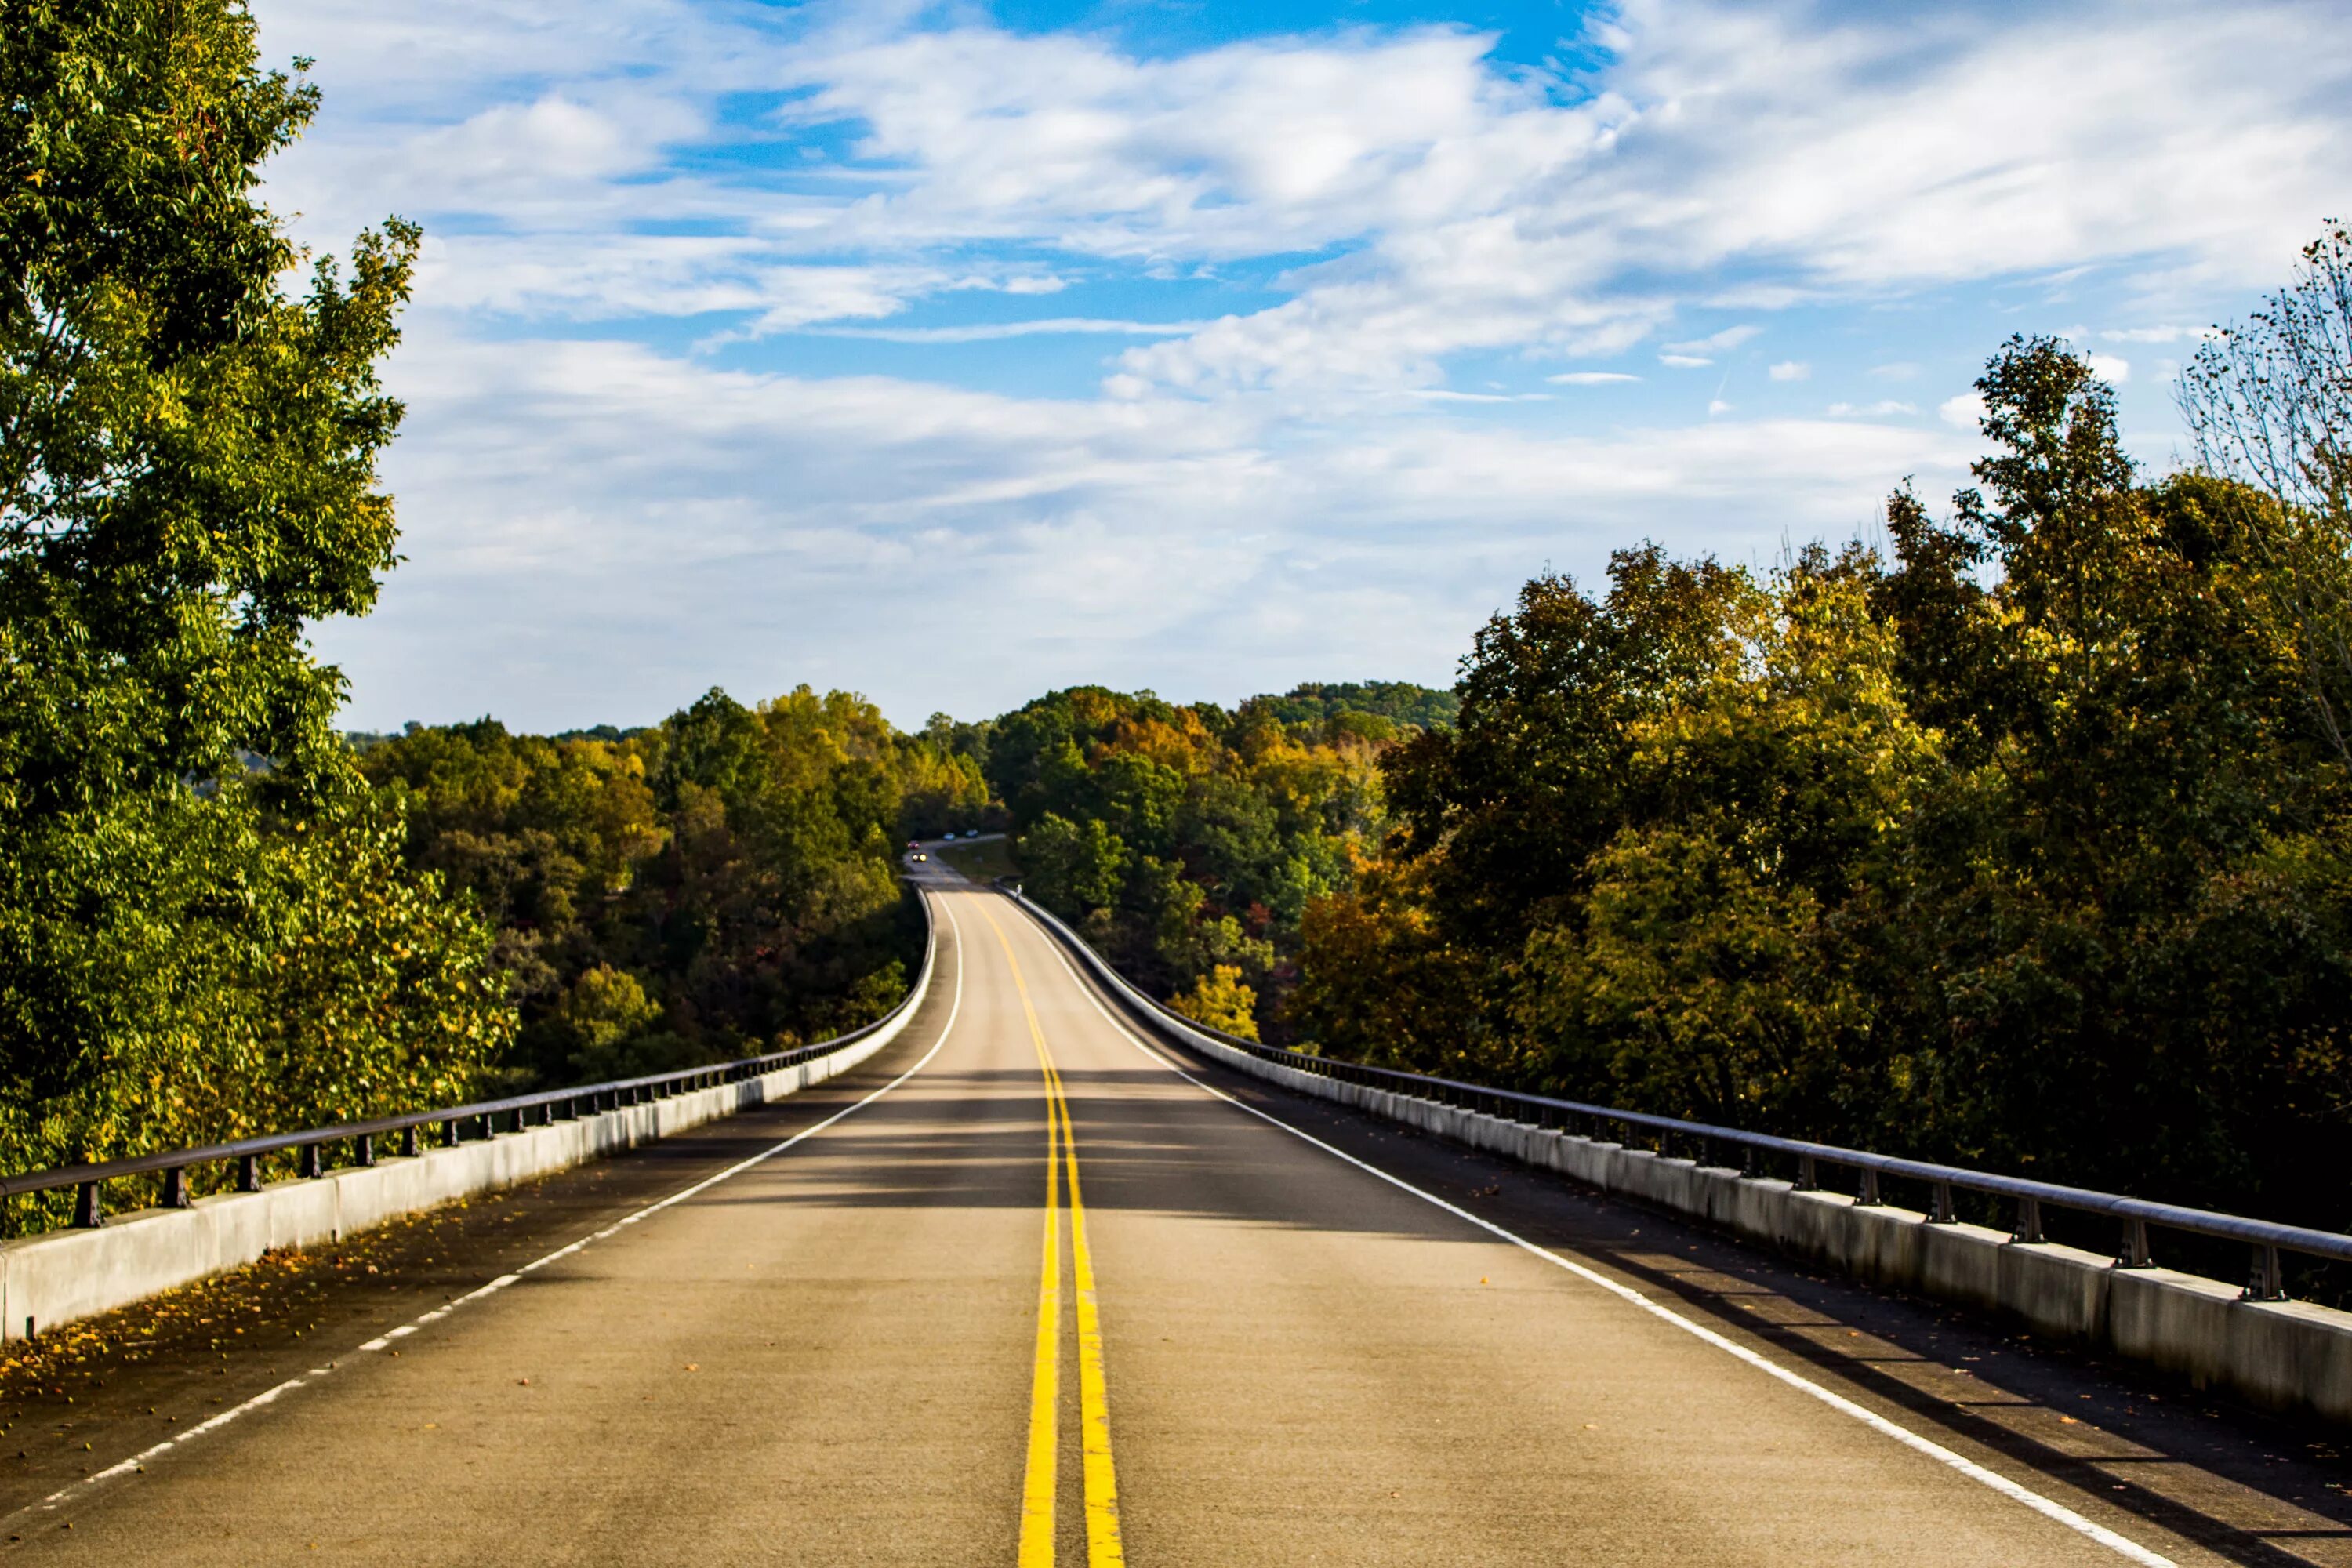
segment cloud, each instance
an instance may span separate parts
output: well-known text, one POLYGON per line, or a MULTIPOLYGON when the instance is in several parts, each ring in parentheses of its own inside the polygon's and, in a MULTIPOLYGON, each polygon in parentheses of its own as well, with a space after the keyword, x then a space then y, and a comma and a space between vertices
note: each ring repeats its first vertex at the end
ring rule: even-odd
MULTIPOLYGON (((1802 308, 1891 383, 1949 363, 1942 327, 1991 303, 2042 331, 2059 292, 2080 321, 2168 323, 2242 313, 2352 179, 2352 38, 2326 0, 1895 7, 1623 0, 1539 66, 1464 27, 1339 25, 1194 47, 1133 25, 998 27, 970 8, 731 6, 705 0, 415 0, 399 6, 256 0, 268 53, 318 55, 326 106, 309 137, 270 165, 268 195, 306 242, 334 247, 389 210, 421 217, 430 238, 394 384, 412 412, 390 464, 411 555, 371 621, 320 631, 359 681, 363 722, 498 710, 531 723, 650 715, 719 679, 753 693, 804 677, 871 687, 911 718, 945 704, 973 713, 1081 678, 1227 693, 1349 668, 1444 680, 1470 630, 1547 555, 1588 572, 1629 536, 1735 552, 1846 528, 1903 472, 1962 471, 1981 403, 1964 393, 1910 425, 1911 403, 1833 403, 1825 417, 1603 431, 1635 398, 1492 405, 1485 364, 1719 363, 1802 308), (905 377, 807 374, 856 360, 858 337, 889 341, 905 377), (1005 300, 1067 291, 1066 316, 1008 323, 1005 300)), ((2189 342, 2196 331, 2159 323, 2095 333, 2101 344, 2189 342)), ((1559 387, 1639 381, 1631 372, 1560 370, 1559 387)))
POLYGON ((1768 374, 1772 382, 1797 382, 1808 379, 1811 374, 1811 366, 1803 362, 1785 361, 1773 363, 1769 367, 1768 374))
POLYGON ((1733 405, 1718 397, 1711 401, 1707 407, 1707 415, 1712 417, 1733 410, 1733 405))
POLYGON ((2131 374, 2131 367, 2128 361, 2119 357, 2094 353, 2084 356, 2093 372, 2112 385, 2120 386, 2129 382, 2131 374))
POLYGON ((1667 353, 1685 355, 1711 355, 1734 350, 1760 334, 1761 328, 1752 324, 1741 324, 1727 328, 1703 338, 1664 345, 1667 353))
POLYGON ((1444 681, 1469 633, 1544 558, 1592 574, 1623 539, 1654 533, 1680 550, 1743 549, 1748 528, 1809 537, 1850 528, 1895 475, 1957 473, 1959 453, 1946 437, 1796 418, 1569 436, 1406 406, 1340 426, 1280 418, 1261 404, 1012 397, 880 377, 812 378, 737 372, 613 341, 468 343, 428 324, 393 360, 388 384, 411 404, 413 426, 388 460, 410 557, 371 618, 320 627, 321 653, 366 674, 348 721, 374 727, 491 710, 533 726, 656 717, 718 681, 748 698, 807 679, 864 688, 909 723, 932 710, 995 712, 1048 687, 1090 678, 1223 698, 1341 668, 1444 681), (894 658, 874 658, 876 617, 887 619, 894 658), (528 584, 562 613, 532 613, 516 584, 528 584))
MULTIPOLYGON (((324 58, 331 113, 281 168, 293 203, 318 216, 398 210, 466 216, 468 265, 545 286, 537 310, 605 310, 606 244, 617 235, 683 280, 646 295, 649 312, 740 310, 751 331, 783 331, 812 319, 805 303, 762 304, 782 268, 841 262, 898 270, 898 304, 951 286, 934 257, 999 246, 1032 253, 1007 289, 1040 289, 1037 253, 1115 268, 1179 268, 1270 257, 1310 258, 1284 280, 1288 299, 1124 358, 1117 374, 1203 395, 1272 387, 1435 384, 1446 356, 1494 348, 1556 353, 1622 350, 1674 317, 1678 301, 1661 279, 1716 276, 1686 294, 1773 308, 1994 279, 2126 270, 2153 296, 2218 279, 2270 279, 2351 174, 2352 46, 2326 4, 2086 4, 2028 12, 1849 12, 1829 26, 1810 9, 1703 0, 1630 0, 1575 40, 1592 64, 1565 80, 1496 60, 1492 37, 1454 27, 1353 28, 1157 53, 1123 52, 1109 35, 925 24, 908 11, 771 13, 658 0, 617 0, 588 26, 551 0, 469 8, 435 0, 359 17, 323 0, 268 0, 265 42, 324 58), (769 126, 817 155, 783 178, 759 159, 707 155, 742 140, 728 96, 779 98, 769 126), (362 127, 337 115, 351 92, 383 121, 362 127)), ((1664 351, 1702 359, 1735 350, 1760 329, 1748 322, 1664 351)), ((455 289, 453 301, 499 294, 496 282, 455 289)))
POLYGON ((1969 392, 1948 398, 1937 405, 1938 417, 1947 425, 1972 432, 1977 431, 1987 411, 1986 400, 1979 393, 1969 392))

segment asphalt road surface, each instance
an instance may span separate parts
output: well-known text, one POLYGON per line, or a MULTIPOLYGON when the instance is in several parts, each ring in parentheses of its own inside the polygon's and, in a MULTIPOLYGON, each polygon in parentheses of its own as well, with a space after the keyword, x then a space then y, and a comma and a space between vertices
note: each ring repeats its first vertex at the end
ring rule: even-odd
MULTIPOLYGON (((0 1536, 14 1554, 93 1564, 402 1563, 1478 1564, 2033 1564, 2352 1563, 2342 1468, 2326 1436, 2206 1407, 2195 1395, 1783 1267, 1658 1216, 1236 1078, 1137 1038, 1017 906, 930 866, 940 968, 912 1028, 863 1069, 814 1091, 324 1263, 311 1296, 249 1308, 251 1336, 104 1358, 141 1335, 135 1310, 103 1328, 72 1408, 63 1371, 5 1396, 23 1449, 0 1536)), ((234 1281, 204 1298, 209 1325, 236 1309, 234 1281)))

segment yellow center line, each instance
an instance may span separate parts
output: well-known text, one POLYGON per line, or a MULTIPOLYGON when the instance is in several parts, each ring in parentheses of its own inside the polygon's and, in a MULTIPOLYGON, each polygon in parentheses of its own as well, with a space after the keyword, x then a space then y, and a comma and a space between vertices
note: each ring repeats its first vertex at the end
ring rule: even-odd
MULTIPOLYGON (((1003 931, 991 917, 990 922, 1004 950, 1045 1082, 1048 1100, 1049 1166, 1053 1160, 1056 1119, 1069 1187, 1079 1355, 1082 1453, 1089 1568, 1124 1568, 1109 1426, 1107 1387, 1096 1282, 1087 1233, 1075 1135, 1066 1091, 1039 1023, 1023 973, 1003 931)), ((1022 1568, 1051 1563, 1050 1519, 1053 1494, 1050 1478, 1045 1491, 1049 1525, 1044 1556, 1033 1559, 1030 1553, 1030 1514, 1024 1503, 1022 1568)), ((1034 1498, 1039 1436, 1033 1384, 1029 1497, 1034 1498)), ((1041 1341, 1038 1379, 1046 1378, 1044 1358, 1047 1353, 1041 1341)), ((1048 1226, 1058 1226, 1051 1203, 1049 1177, 1048 1226)), ((1046 1441, 1049 1452, 1054 1439, 1049 1415, 1046 1441)), ((1058 1272, 1052 1289, 1058 1304, 1058 1272)))
POLYGON ((1018 1556, 1019 1568, 1053 1568, 1055 1559, 1055 1514, 1058 1458, 1059 1349, 1061 1316, 1058 1197, 1057 1126, 1050 1097, 1046 1118, 1048 1140, 1041 1286, 1018 1556))

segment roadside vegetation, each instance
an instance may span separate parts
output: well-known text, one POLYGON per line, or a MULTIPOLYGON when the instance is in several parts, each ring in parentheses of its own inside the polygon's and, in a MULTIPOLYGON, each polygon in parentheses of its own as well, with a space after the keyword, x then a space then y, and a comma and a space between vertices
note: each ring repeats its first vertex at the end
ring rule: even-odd
POLYGON ((303 255, 253 195, 260 162, 298 135, 319 104, 310 84, 257 68, 252 19, 240 6, 127 2, 101 6, 11 6, 0 33, 0 1165, 22 1170, 448 1100, 504 1050, 512 1029, 482 920, 404 861, 399 815, 371 791, 332 724, 343 683, 308 652, 307 622, 365 612, 394 558, 394 512, 374 469, 402 416, 375 376, 409 287, 419 235, 397 219, 356 237, 346 260, 303 255))
POLYGON ((2352 1139, 2352 779, 2345 734, 2352 648, 2352 242, 2333 231, 2263 315, 2209 343, 2182 393, 2202 465, 2162 478, 2138 472, 2119 444, 2110 391, 2061 343, 2013 339, 1979 382, 1991 455, 1940 514, 1904 486, 1886 503, 1885 549, 1810 547, 1769 573, 1645 547, 1618 552, 1601 585, 1540 576, 1482 631, 1463 667, 1459 719, 1384 752, 1378 773, 1395 826, 1353 885, 1309 900, 1290 1021, 1327 1053, 1676 1115, 2339 1227, 2352 1219, 2341 1154, 2352 1139))
POLYGON ((1232 709, 1083 687, 1052 694, 985 724, 942 728, 947 743, 976 758, 1012 825, 1025 891, 1065 918, 1132 978, 1194 1016, 1250 1037, 1288 1037, 1282 1000, 1297 980, 1302 920, 1312 903, 1353 886, 1358 868, 1387 828, 1378 760, 1383 752, 1454 713, 1454 694, 1400 683, 1304 685, 1285 695, 1253 698, 1232 709))
POLYGON ((898 732, 862 698, 802 689, 749 709, 715 691, 659 724, 633 732, 551 738, 512 734, 494 721, 410 730, 366 748, 362 770, 406 822, 405 857, 416 874, 433 877, 496 930, 492 965, 520 1022, 515 1043, 493 1063, 502 1082, 539 1085, 635 1076, 784 1049, 866 1023, 898 1003, 919 962, 921 921, 898 881, 899 842, 906 825, 950 816, 982 804, 984 786, 971 764, 898 732))

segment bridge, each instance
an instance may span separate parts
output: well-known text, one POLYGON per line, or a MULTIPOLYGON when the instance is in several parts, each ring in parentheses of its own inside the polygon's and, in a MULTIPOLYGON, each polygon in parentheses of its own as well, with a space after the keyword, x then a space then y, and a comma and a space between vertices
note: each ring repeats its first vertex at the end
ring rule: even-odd
POLYGON ((2103 1365, 1985 1320, 1822 1275, 1674 1217, 1250 1075, 1147 1028, 1024 907, 930 865, 916 868, 934 910, 934 967, 902 1031, 849 1072, 635 1150, 82 1324, 47 1352, 45 1387, 8 1407, 0 1543, 33 1561, 171 1565, 337 1561, 531 1563, 1433 1563, 2011 1564, 2352 1563, 2352 1513, 2328 1434, 2215 1404, 2153 1373, 2103 1365))

